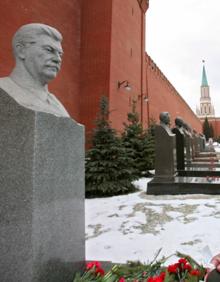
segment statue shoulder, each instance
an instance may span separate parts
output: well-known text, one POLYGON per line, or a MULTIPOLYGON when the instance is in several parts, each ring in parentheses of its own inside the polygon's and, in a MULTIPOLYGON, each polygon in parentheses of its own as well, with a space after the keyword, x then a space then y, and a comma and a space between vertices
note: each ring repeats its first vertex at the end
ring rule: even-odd
POLYGON ((59 111, 61 111, 62 115, 67 117, 71 117, 70 116, 66 109, 63 105, 55 95, 51 93, 49 93, 49 98, 51 103, 52 101, 52 105, 53 103, 58 109, 59 107, 59 111))
POLYGON ((0 77, 0 87, 8 84, 9 82, 10 84, 10 78, 8 77, 0 77))
POLYGON ((0 89, 7 93, 7 94, 11 96, 11 92, 12 93, 14 88, 12 80, 11 81, 10 77, 6 76, 7 77, 0 77, 0 89))
POLYGON ((9 93, 11 93, 14 87, 12 82, 10 78, 11 77, 1 77, 0 80, 0 88, 6 92, 9 93))

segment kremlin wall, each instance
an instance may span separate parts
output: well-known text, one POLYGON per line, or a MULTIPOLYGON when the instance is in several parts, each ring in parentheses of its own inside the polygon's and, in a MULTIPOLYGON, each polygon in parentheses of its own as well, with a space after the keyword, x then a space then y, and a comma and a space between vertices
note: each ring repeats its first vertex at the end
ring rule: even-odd
MULTIPOLYGON (((58 1, 50 0, 17 0, 13 1, 1 0, 0 7, 2 13, 0 19, 0 76, 7 76, 14 65, 14 60, 12 56, 11 39, 16 30, 23 24, 34 22, 41 22, 55 27, 62 33, 64 54, 62 68, 57 78, 50 85, 49 90, 58 97, 75 120, 85 125, 87 133, 91 132, 98 110, 100 97, 104 95, 108 97, 110 109, 109 118, 113 127, 120 132, 123 128, 123 124, 127 119, 127 113, 131 111, 132 101, 135 100, 142 124, 146 127, 152 119, 158 121, 160 111, 168 111, 171 116, 173 127, 175 117, 180 116, 194 129, 198 132, 202 132, 202 124, 200 120, 194 113, 174 87, 146 52, 145 47, 145 23, 145 19, 149 5, 148 0, 62 0, 58 1), (125 88, 127 82, 131 88, 130 92, 125 88)), ((220 134, 220 126, 215 125, 218 129, 220 134)))
POLYGON ((174 87, 167 79, 150 57, 146 54, 147 74, 148 87, 149 99, 149 116, 158 119, 159 113, 162 111, 168 111, 173 119, 177 116, 181 116, 185 122, 186 122, 194 129, 198 132, 202 132, 202 124, 200 120, 191 109, 174 87))

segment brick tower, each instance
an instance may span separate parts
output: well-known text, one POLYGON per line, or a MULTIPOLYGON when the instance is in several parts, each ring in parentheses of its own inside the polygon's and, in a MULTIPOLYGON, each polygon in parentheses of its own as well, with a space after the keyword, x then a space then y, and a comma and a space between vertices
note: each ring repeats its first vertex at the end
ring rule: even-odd
POLYGON ((200 107, 201 108, 197 109, 197 114, 199 118, 203 118, 207 117, 208 118, 212 118, 216 115, 215 114, 214 108, 211 102, 211 99, 209 91, 209 87, 207 79, 206 71, 204 63, 204 60, 203 62, 202 79, 201 88, 200 107))

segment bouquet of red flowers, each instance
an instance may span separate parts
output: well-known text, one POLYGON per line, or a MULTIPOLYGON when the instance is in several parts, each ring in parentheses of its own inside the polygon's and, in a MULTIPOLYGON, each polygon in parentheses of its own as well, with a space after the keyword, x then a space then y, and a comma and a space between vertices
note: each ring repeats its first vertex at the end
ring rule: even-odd
POLYGON ((189 256, 179 253, 175 254, 180 258, 176 263, 166 266, 163 265, 166 260, 167 259, 163 259, 159 261, 154 261, 148 265, 144 264, 131 262, 126 265, 115 265, 107 272, 105 272, 100 263, 96 261, 87 263, 86 267, 86 271, 82 275, 78 273, 74 278, 73 282, 198 282, 203 281, 206 273, 206 269, 189 256))
POLYGON ((203 281, 204 277, 206 273, 206 269, 190 257, 182 254, 180 259, 176 263, 169 265, 164 269, 166 271, 161 272, 160 275, 151 277, 148 278, 147 282, 196 282, 203 281))

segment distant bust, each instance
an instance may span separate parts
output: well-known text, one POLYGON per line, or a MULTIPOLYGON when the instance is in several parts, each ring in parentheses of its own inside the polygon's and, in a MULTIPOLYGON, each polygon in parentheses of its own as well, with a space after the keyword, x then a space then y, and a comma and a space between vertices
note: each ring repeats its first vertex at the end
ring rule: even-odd
POLYGON ((14 36, 12 41, 13 53, 15 57, 16 64, 10 75, 8 77, 0 78, 0 90, 3 90, 21 105, 32 110, 45 112, 60 116, 69 117, 69 114, 55 96, 48 91, 48 82, 55 78, 61 66, 63 52, 61 44, 62 36, 56 29, 47 25, 38 23, 32 23, 20 27, 14 36))
POLYGON ((168 126, 169 128, 170 124, 170 116, 168 112, 161 112, 159 117, 160 121, 160 124, 166 126, 168 126))
POLYGON ((169 112, 161 112, 159 116, 160 122, 160 126, 161 126, 165 129, 168 134, 172 134, 170 127, 170 116, 169 112))
POLYGON ((175 122, 175 124, 177 128, 182 128, 184 123, 183 119, 180 117, 176 117, 175 122))

